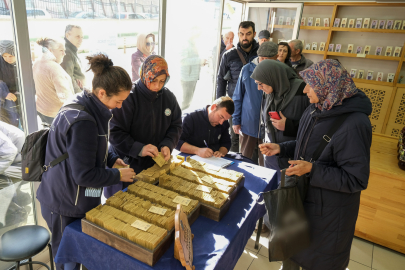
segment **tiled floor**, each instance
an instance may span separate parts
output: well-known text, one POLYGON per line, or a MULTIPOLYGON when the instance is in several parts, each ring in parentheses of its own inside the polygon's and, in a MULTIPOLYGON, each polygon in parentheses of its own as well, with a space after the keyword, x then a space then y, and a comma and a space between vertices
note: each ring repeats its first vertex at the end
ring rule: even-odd
MULTIPOLYGON (((347 269, 352 270, 405 270, 405 255, 374 244, 356 237, 354 237, 352 247, 350 261, 349 265, 347 269)), ((235 270, 279 270, 282 265, 278 262, 268 262, 268 235, 261 235, 259 251, 254 249, 254 243, 257 235, 254 233, 248 242, 242 255, 234 269, 235 270)))

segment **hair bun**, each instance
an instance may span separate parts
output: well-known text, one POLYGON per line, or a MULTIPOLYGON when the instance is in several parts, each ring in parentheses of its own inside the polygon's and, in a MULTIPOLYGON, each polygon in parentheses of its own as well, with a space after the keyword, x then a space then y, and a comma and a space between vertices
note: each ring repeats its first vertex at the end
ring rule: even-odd
POLYGON ((86 58, 89 62, 90 68, 87 70, 92 70, 95 75, 100 75, 105 71, 109 69, 109 68, 113 66, 113 62, 112 61, 107 55, 100 53, 95 55, 86 57, 86 58))

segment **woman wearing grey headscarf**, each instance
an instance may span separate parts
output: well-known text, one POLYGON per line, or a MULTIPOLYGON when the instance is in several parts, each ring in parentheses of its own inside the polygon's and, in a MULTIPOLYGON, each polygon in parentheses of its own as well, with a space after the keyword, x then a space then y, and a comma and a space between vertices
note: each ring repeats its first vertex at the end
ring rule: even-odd
POLYGON ((15 126, 19 126, 19 116, 17 112, 17 107, 19 103, 19 99, 17 82, 16 61, 14 47, 14 42, 9 40, 0 41, 0 107, 1 111, 0 116, 0 120, 7 123, 15 126))
MULTIPOLYGON (((279 143, 292 140, 295 140, 297 133, 300 119, 304 111, 309 105, 308 97, 302 92, 307 84, 296 75, 295 71, 283 63, 273 60, 263 60, 257 66, 251 76, 258 85, 258 90, 262 90, 266 93, 262 101, 262 111, 261 115, 262 123, 262 127, 265 127, 266 132, 265 137, 267 142, 275 143, 279 143), (270 117, 268 112, 277 112, 282 119, 278 120, 270 117)), ((288 159, 271 156, 265 156, 265 167, 276 170, 280 181, 280 169, 289 168, 288 159)))

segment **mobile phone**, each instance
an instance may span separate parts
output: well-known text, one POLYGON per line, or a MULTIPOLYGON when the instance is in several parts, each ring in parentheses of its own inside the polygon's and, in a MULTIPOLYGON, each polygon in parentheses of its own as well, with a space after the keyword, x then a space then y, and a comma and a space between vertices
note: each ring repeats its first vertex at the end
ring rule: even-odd
POLYGON ((279 112, 273 111, 271 111, 268 113, 269 115, 272 119, 281 120, 281 118, 278 113, 279 112))

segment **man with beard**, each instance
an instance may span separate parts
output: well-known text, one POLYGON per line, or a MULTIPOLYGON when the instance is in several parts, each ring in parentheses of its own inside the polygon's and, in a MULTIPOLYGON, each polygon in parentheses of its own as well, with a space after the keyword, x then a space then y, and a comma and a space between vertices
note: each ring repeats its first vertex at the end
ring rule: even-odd
MULTIPOLYGON (((217 79, 217 88, 216 97, 219 98, 228 94, 228 96, 232 98, 237 82, 240 73, 243 66, 257 57, 257 52, 259 45, 254 39, 256 34, 255 29, 255 24, 250 21, 245 21, 240 23, 238 32, 239 40, 237 46, 225 52, 222 56, 217 79)), ((239 152, 239 139, 238 135, 234 133, 233 129, 231 128, 232 145, 230 150, 234 152, 239 152)), ((231 127, 232 125, 232 117, 228 120, 231 127)))

